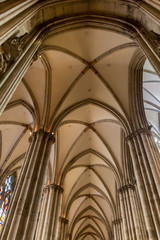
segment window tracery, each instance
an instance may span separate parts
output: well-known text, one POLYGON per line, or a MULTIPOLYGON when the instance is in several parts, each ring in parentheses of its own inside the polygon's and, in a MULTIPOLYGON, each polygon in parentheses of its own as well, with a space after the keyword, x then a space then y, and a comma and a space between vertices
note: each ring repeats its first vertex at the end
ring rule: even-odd
POLYGON ((14 172, 14 173, 6 177, 4 181, 0 187, 0 231, 1 231, 4 224, 7 213, 8 208, 11 198, 11 196, 13 192, 15 186, 16 180, 16 172, 14 172))

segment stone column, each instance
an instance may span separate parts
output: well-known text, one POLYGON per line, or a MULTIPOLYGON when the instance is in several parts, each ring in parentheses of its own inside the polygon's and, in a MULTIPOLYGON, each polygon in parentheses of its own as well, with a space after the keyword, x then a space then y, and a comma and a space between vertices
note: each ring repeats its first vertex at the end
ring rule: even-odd
POLYGON ((135 239, 142 240, 146 240, 147 238, 147 236, 143 234, 144 230, 143 228, 144 226, 141 222, 139 216, 138 211, 141 211, 141 209, 138 209, 137 206, 137 199, 136 195, 135 186, 132 184, 128 184, 123 186, 119 189, 120 201, 121 210, 122 218, 122 223, 124 230, 124 239, 129 240, 137 240, 135 239))
POLYGON ((119 192, 120 206, 122 219, 122 223, 124 236, 124 240, 133 240, 133 235, 132 237, 133 232, 132 232, 130 219, 129 212, 131 210, 127 208, 130 206, 128 206, 126 198, 126 195, 124 191, 125 191, 125 187, 121 187, 118 192, 119 192))
POLYGON ((63 188, 59 186, 57 186, 57 196, 56 201, 57 199, 56 204, 55 218, 54 225, 52 227, 51 236, 53 236, 52 238, 53 240, 57 240, 58 236, 58 227, 60 214, 61 210, 62 198, 63 188))
POLYGON ((61 217, 60 218, 60 222, 59 235, 58 240, 66 240, 66 228, 68 223, 68 219, 61 217))
POLYGON ((134 138, 135 145, 137 150, 140 163, 140 166, 145 185, 146 189, 147 198, 148 198, 152 216, 155 228, 158 238, 159 240, 160 238, 160 214, 159 216, 160 210, 160 200, 157 188, 159 183, 158 184, 159 179, 152 154, 151 155, 150 147, 147 143, 147 135, 150 135, 150 132, 143 129, 139 129, 141 130, 137 132, 135 137, 134 138))
POLYGON ((49 160, 50 152, 52 145, 55 141, 54 136, 49 133, 43 130, 39 130, 33 134, 28 152, 27 152, 25 160, 16 188, 5 223, 1 236, 1 240, 33 240, 40 206, 42 193, 47 169, 49 160))
MULTIPOLYGON (((148 160, 149 166, 146 167, 149 168, 148 172, 150 169, 149 175, 150 179, 155 182, 155 192, 156 190, 160 198, 160 177, 159 168, 160 162, 159 160, 160 156, 158 156, 155 154, 154 153, 155 149, 152 146, 150 141, 148 140, 152 137, 150 131, 141 131, 140 134, 141 139, 143 144, 145 153, 148 160), (152 178, 154 179, 151 179, 152 178)), ((160 210, 159 208, 158 211, 160 210)))
POLYGON ((141 204, 144 216, 145 223, 147 232, 149 237, 149 240, 158 240, 158 238, 157 231, 155 226, 153 217, 153 213, 151 210, 151 203, 154 204, 154 201, 153 196, 150 192, 150 194, 147 194, 147 192, 150 188, 150 185, 147 179, 146 174, 146 170, 144 166, 144 160, 146 160, 142 158, 142 153, 143 147, 141 146, 139 146, 139 144, 135 136, 134 135, 128 138, 127 139, 128 143, 132 159, 133 166, 139 194, 141 204), (141 147, 141 152, 140 150, 141 147))
MULTIPOLYGON (((44 38, 44 36, 39 30, 32 38, 28 36, 29 39, 28 42, 23 49, 22 53, 18 57, 18 50, 21 46, 17 45, 17 57, 13 64, 8 68, 6 72, 1 79, 1 83, 0 84, 1 88, 0 95, 0 116, 17 88, 24 75, 33 61, 33 58, 35 54, 40 46, 44 38)), ((7 53, 12 55, 12 52, 7 52, 7 53)), ((22 42, 18 43, 21 44, 21 43, 22 42)))
POLYGON ((117 235, 116 226, 114 222, 115 221, 112 222, 113 228, 113 232, 114 240, 117 240, 117 235))
POLYGON ((113 228, 114 240, 122 240, 122 234, 121 225, 122 219, 116 219, 111 223, 113 224, 113 228))
POLYGON ((49 188, 48 186, 44 188, 43 193, 42 202, 40 210, 39 217, 38 219, 36 232, 35 239, 42 239, 42 235, 44 227, 45 217, 47 209, 49 194, 49 188))
POLYGON ((51 240, 56 239, 58 231, 58 223, 60 214, 61 200, 61 196, 63 192, 63 189, 59 186, 54 184, 50 184, 50 185, 46 187, 47 195, 47 200, 46 202, 44 197, 43 204, 46 206, 42 209, 41 210, 40 217, 44 218, 38 222, 37 229, 36 233, 35 240, 41 240, 39 239, 47 240, 51 240))

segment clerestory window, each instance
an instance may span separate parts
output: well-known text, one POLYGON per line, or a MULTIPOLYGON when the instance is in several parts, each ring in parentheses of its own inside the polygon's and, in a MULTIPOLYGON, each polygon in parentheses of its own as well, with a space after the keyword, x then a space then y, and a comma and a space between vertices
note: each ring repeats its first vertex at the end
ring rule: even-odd
POLYGON ((160 78, 157 74, 148 60, 146 60, 144 65, 143 72, 143 96, 145 112, 147 119, 150 125, 152 125, 152 128, 151 128, 155 142, 160 153, 160 78))

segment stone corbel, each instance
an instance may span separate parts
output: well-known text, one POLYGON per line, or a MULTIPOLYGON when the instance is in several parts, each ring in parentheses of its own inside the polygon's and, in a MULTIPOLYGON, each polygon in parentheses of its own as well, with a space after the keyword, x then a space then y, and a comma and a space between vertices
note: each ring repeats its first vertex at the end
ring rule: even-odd
POLYGON ((24 35, 18 37, 16 36, 12 37, 5 42, 0 46, 0 75, 4 74, 5 73, 7 69, 10 65, 11 64, 16 61, 21 54, 23 50, 23 48, 25 44, 28 34, 29 33, 25 33, 24 35))

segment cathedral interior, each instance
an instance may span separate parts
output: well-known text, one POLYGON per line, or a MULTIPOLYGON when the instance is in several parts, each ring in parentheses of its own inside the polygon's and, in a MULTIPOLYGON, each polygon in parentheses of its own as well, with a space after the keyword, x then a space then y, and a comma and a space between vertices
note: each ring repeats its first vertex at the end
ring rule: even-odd
POLYGON ((0 162, 0 240, 160 240, 160 235, 160 0, 20 0, 0 0, 0 162))

